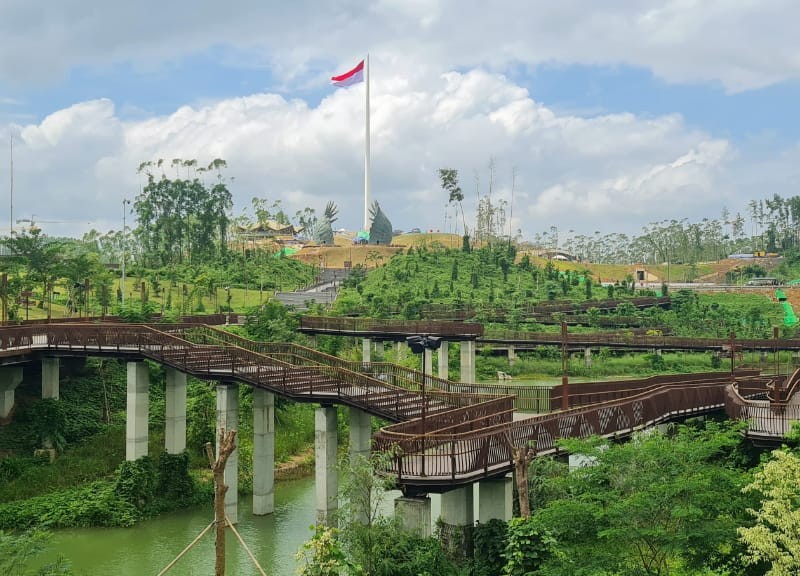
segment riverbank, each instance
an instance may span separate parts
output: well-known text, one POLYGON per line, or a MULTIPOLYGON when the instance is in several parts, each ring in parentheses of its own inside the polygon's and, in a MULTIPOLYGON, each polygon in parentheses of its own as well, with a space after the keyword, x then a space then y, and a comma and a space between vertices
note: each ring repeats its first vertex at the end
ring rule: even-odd
MULTIPOLYGON (((140 576, 144 574, 157 574, 213 520, 212 503, 208 503, 169 513, 141 522, 130 528, 80 528, 53 530, 47 550, 30 566, 37 568, 55 560, 60 554, 69 560, 75 573, 84 576, 140 576)), ((308 527, 315 522, 314 477, 305 477, 295 480, 282 480, 275 487, 275 513, 265 516, 252 516, 252 497, 240 496, 238 530, 260 563, 271 576, 294 576, 296 568, 295 552, 312 534, 308 527)), ((169 572, 170 576, 185 576, 213 573, 214 557, 214 537, 211 531, 169 572)), ((258 573, 229 530, 227 540, 227 573, 245 576, 258 573)))

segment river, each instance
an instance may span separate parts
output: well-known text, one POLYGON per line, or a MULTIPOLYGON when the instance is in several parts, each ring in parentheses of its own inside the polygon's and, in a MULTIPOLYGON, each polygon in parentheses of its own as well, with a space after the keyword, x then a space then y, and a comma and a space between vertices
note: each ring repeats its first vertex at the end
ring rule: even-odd
MULTIPOLYGON (((77 576, 155 576, 165 567, 208 525, 213 517, 212 506, 210 502, 206 505, 163 515, 151 520, 141 522, 131 528, 99 528, 54 530, 46 552, 38 558, 37 568, 61 555, 68 559, 77 576)), ((295 556, 302 544, 312 536, 310 528, 316 517, 314 481, 312 477, 277 482, 275 488, 275 513, 258 517, 252 515, 251 496, 240 496, 237 530, 269 576, 294 576, 298 565, 295 556)), ((196 576, 212 574, 214 569, 214 537, 212 529, 168 572, 167 576, 196 576)), ((257 570, 230 530, 226 541, 227 573, 236 576, 258 576, 257 570)), ((401 494, 396 491, 386 492, 381 501, 381 514, 391 514, 395 498, 401 494)), ((438 516, 439 500, 437 495, 433 500, 434 517, 438 516)))
MULTIPOLYGON (((47 551, 41 559, 47 563, 61 554, 69 560, 76 574, 80 576, 155 576, 208 525, 213 517, 211 502, 207 505, 163 515, 130 528, 67 529, 54 531, 47 551)), ((314 477, 282 482, 276 484, 274 514, 260 517, 252 516, 251 497, 240 497, 238 531, 269 576, 292 576, 297 573, 295 555, 298 549, 313 533, 309 530, 315 519, 314 477)), ((213 529, 168 572, 168 576, 189 576, 214 574, 214 540, 213 529)), ((258 573, 230 530, 226 541, 227 557, 227 573, 239 576, 257 575, 258 573)))

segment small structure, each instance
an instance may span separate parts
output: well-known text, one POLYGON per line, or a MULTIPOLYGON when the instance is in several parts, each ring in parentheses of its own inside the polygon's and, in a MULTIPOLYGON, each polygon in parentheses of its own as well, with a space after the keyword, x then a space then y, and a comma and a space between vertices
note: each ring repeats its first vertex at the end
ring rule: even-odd
POLYGON ((369 233, 368 243, 387 246, 391 243, 393 234, 392 229, 392 225, 388 218, 382 211, 378 202, 374 201, 370 209, 370 214, 372 222, 369 233))
POLYGON ((241 236, 256 240, 264 238, 293 237, 297 234, 302 231, 302 228, 297 228, 291 224, 284 224, 274 220, 268 220, 249 226, 245 226, 239 227, 238 231, 241 236))
POLYGON ((338 207, 332 202, 328 202, 322 218, 318 221, 313 230, 312 237, 317 244, 330 246, 334 244, 332 223, 337 220, 338 214, 338 207))

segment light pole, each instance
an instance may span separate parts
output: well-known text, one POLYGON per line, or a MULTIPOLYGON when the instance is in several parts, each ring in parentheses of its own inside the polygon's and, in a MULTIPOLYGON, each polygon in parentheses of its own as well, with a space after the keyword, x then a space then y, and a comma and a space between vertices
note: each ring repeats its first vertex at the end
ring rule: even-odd
POLYGON ((129 199, 123 199, 123 219, 122 242, 121 278, 121 303, 124 309, 125 299, 125 287, 126 271, 125 267, 126 263, 126 220, 127 205, 131 204, 129 199))
POLYGON ((426 386, 426 354, 431 354, 431 351, 440 348, 442 338, 428 335, 408 336, 406 342, 413 353, 417 354, 422 353, 422 382, 421 386, 422 404, 421 414, 422 430, 421 476, 425 476, 425 460, 426 438, 427 429, 426 428, 427 405, 426 386))

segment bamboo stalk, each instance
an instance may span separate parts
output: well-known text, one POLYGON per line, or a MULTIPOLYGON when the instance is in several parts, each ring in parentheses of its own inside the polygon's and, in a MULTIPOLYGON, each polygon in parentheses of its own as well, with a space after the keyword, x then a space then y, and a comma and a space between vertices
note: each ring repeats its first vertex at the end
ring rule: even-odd
POLYGON ((209 531, 212 526, 214 526, 215 522, 211 522, 184 550, 180 552, 178 556, 169 563, 157 576, 162 576, 168 572, 180 559, 184 555, 209 531))
POLYGON ((226 521, 240 543, 252 561, 255 566, 259 571, 262 576, 267 576, 266 572, 262 568, 242 538, 235 527, 226 516, 226 521))

